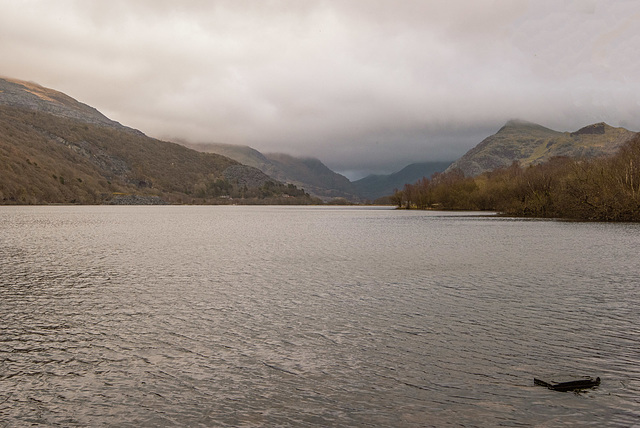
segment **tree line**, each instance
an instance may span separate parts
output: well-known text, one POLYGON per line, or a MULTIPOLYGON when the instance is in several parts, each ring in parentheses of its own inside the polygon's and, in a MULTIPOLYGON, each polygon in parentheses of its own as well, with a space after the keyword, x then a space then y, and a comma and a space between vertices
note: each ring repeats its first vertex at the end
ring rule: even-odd
POLYGON ((467 177, 459 170, 437 173, 428 178, 424 178, 413 184, 406 184, 402 190, 396 190, 391 199, 399 208, 414 209, 471 210, 496 211, 507 215, 518 216, 603 221, 640 221, 640 133, 620 148, 616 155, 611 157, 587 159, 575 159, 564 157, 553 158, 544 163, 522 167, 516 161, 511 166, 487 172, 475 177, 467 177))

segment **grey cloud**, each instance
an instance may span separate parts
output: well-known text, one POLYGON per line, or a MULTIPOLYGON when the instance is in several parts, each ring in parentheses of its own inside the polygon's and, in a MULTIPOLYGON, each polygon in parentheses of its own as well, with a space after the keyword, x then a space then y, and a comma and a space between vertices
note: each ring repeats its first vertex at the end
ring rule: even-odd
POLYGON ((370 172, 389 172, 412 161, 454 160, 509 119, 518 117, 560 130, 572 130, 598 120, 640 131, 640 81, 636 51, 640 43, 639 8, 631 1, 436 1, 408 0, 403 2, 362 0, 340 1, 123 1, 73 0, 17 2, 0 0, 0 36, 1 74, 34 81, 62 91, 101 110, 110 117, 156 137, 246 144, 263 151, 318 157, 334 169, 360 175, 370 172))

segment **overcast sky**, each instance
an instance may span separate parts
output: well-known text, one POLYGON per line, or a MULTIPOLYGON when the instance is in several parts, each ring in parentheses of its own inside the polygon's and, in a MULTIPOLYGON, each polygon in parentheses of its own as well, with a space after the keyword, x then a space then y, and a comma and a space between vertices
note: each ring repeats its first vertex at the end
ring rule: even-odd
POLYGON ((388 173, 416 161, 456 159, 512 118, 529 120, 563 132, 601 121, 640 132, 640 1, 480 0, 331 0, 219 0, 0 0, 0 75, 31 81, 63 92, 94 107, 115 120, 158 138, 248 145, 262 151, 317 157, 330 167, 355 179, 369 173, 388 173))

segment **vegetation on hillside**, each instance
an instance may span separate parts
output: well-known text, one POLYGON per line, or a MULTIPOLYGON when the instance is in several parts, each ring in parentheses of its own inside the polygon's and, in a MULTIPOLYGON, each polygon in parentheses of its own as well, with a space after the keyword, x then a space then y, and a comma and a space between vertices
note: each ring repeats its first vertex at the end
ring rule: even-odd
POLYGON ((406 184, 403 190, 396 191, 392 197, 394 204, 403 208, 462 210, 489 210, 515 216, 558 218, 605 221, 640 221, 640 134, 621 147, 615 156, 586 159, 574 159, 566 157, 555 157, 544 163, 522 167, 516 161, 509 167, 498 168, 475 177, 466 177, 459 169, 433 175, 430 179, 424 178, 414 184, 406 184))
POLYGON ((278 153, 264 154, 248 146, 214 143, 194 143, 180 142, 185 146, 202 152, 219 154, 235 160, 245 165, 251 166, 260 170, 274 179, 293 184, 304 189, 309 193, 328 202, 333 198, 343 198, 350 202, 355 202, 360 199, 352 183, 345 177, 331 170, 319 160, 314 158, 301 158, 278 153))
POLYGON ((319 202, 293 185, 286 185, 263 175, 263 180, 248 185, 244 179, 245 172, 231 174, 225 173, 238 168, 239 163, 223 156, 198 152, 176 144, 160 141, 128 129, 108 127, 21 108, 0 106, 0 204, 38 204, 61 203, 96 204, 106 203, 119 195, 133 195, 157 197, 168 203, 211 204, 246 203, 310 203, 319 202))

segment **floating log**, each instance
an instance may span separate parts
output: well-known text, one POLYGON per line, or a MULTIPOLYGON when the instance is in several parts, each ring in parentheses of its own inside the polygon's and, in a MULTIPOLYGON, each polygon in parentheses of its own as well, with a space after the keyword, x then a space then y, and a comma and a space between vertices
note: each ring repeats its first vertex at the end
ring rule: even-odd
POLYGON ((561 376, 548 380, 543 380, 538 378, 534 378, 534 384, 536 385, 543 386, 556 391, 572 391, 591 388, 598 386, 601 382, 600 377, 595 378, 588 376, 581 377, 565 376, 561 376))

